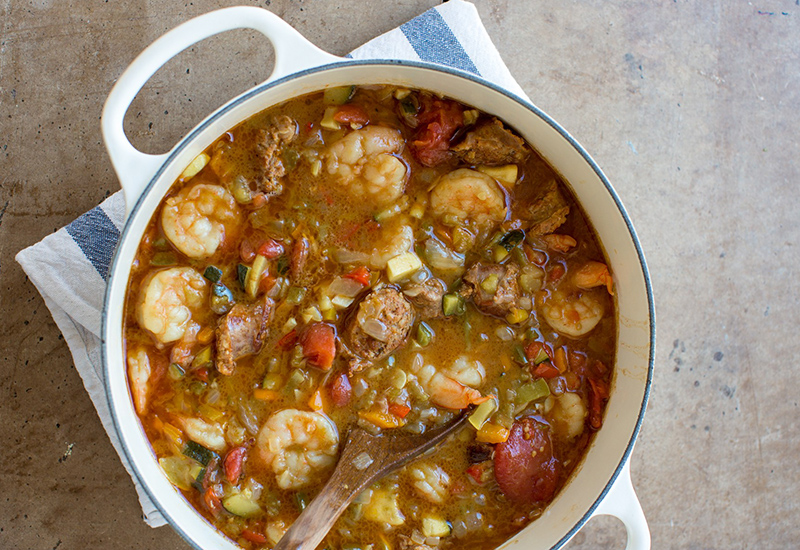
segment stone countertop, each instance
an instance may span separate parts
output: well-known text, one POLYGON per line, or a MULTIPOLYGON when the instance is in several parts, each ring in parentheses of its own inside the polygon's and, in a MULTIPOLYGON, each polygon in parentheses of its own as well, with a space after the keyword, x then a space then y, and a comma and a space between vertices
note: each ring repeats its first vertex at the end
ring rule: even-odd
MULTIPOLYGON (((536 104, 557 120, 591 152, 615 187, 636 226, 651 271, 658 321, 658 345, 651 402, 632 460, 632 476, 651 529, 654 548, 787 548, 799 546, 800 464, 795 453, 800 437, 796 327, 800 325, 800 232, 797 199, 800 114, 800 2, 792 0, 724 1, 475 1, 489 33, 514 76, 536 104)), ((179 22, 233 1, 158 2, 146 0, 109 3, 42 0, 5 0, 0 7, 0 382, 0 457, 0 548, 188 548, 169 527, 151 529, 143 523, 132 483, 111 447, 71 361, 69 351, 41 299, 12 257, 20 250, 66 224, 119 188, 101 142, 99 120, 102 104, 116 77, 145 46, 179 22)), ((154 77, 130 110, 125 124, 134 144, 149 152, 164 151, 208 112, 268 75, 269 46, 244 30, 207 40, 172 61, 154 77)), ((323 49, 340 55, 437 4, 434 0, 379 2, 270 0, 250 3, 271 8, 323 49)), ((624 528, 614 519, 592 519, 569 548, 624 548, 624 528)))

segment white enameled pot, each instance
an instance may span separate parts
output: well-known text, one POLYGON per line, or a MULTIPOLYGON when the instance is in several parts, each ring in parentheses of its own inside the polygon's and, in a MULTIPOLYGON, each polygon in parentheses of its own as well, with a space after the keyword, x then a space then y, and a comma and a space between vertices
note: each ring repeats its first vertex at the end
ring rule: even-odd
POLYGON ((626 524, 629 549, 647 549, 651 545, 648 527, 630 480, 628 461, 645 412, 652 375, 655 331, 652 295, 644 258, 630 221, 620 201, 601 170, 579 144, 553 120, 529 102, 469 73, 430 64, 390 60, 358 61, 336 57, 319 50, 272 12, 252 7, 233 7, 205 14, 170 31, 147 48, 121 76, 108 97, 101 120, 105 143, 125 194, 128 215, 114 259, 106 293, 102 332, 102 350, 110 409, 125 452, 144 488, 174 529, 197 549, 233 549, 237 546, 206 522, 168 481, 160 469, 134 409, 127 381, 123 343, 123 310, 132 261, 145 228, 166 191, 192 159, 226 131, 256 113, 285 100, 331 86, 381 83, 436 91, 506 120, 563 176, 592 223, 606 251, 615 280, 619 323, 617 358, 604 424, 571 479, 542 516, 501 548, 545 549, 562 547, 591 517, 601 514, 615 515, 626 524), (123 118, 133 98, 152 75, 171 58, 194 43, 221 32, 240 28, 253 29, 265 35, 274 46, 276 63, 268 80, 227 103, 200 123, 167 154, 149 155, 134 149, 123 132, 123 118))

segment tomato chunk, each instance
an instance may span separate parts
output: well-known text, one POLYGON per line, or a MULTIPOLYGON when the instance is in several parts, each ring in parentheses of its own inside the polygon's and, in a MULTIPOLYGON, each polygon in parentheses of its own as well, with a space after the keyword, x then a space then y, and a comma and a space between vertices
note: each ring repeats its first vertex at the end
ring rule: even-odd
POLYGON ((411 412, 411 407, 403 404, 395 403, 390 403, 388 406, 388 411, 395 416, 399 418, 403 419, 411 412))
POLYGON ((283 350, 287 350, 294 346, 298 339, 298 337, 296 329, 292 329, 292 330, 279 339, 277 343, 277 347, 283 350))
POLYGON ((342 372, 334 377, 330 387, 331 400, 334 406, 339 407, 344 407, 349 403, 352 393, 352 387, 347 373, 342 372))
POLYGON ((237 483, 241 475, 244 461, 246 457, 247 449, 243 445, 230 450, 225 457, 223 464, 223 469, 226 477, 230 483, 235 484, 237 483))
POLYGON ((548 501, 555 493, 560 467, 558 460, 554 457, 548 426, 531 418, 524 418, 514 423, 508 440, 495 447, 494 465, 495 477, 500 488, 509 500, 521 504, 548 501))
POLYGON ((284 249, 282 244, 270 238, 263 242, 258 249, 258 254, 262 255, 268 259, 273 259, 279 256, 284 253, 284 249))
POLYGON ((300 343, 303 349, 303 354, 309 364, 320 368, 327 371, 332 366, 336 351, 336 346, 335 342, 336 336, 334 326, 324 323, 312 323, 304 332, 300 339, 300 343))
POLYGON ((605 402, 609 397, 609 393, 608 384, 602 380, 597 380, 589 378, 590 389, 589 396, 589 422, 592 428, 599 429, 602 425, 602 413, 605 402))
POLYGON ((262 544, 266 543, 268 538, 263 534, 246 528, 242 530, 241 535, 244 539, 257 544, 262 544))
POLYGON ((342 276, 342 277, 354 280, 358 282, 363 286, 368 286, 370 282, 370 271, 367 267, 363 266, 360 266, 349 273, 342 276))
POLYGON ((354 124, 358 126, 363 126, 369 122, 369 117, 365 109, 358 105, 347 104, 341 106, 334 115, 333 118, 336 122, 347 124, 354 124))
POLYGON ((449 158, 450 141, 453 137, 457 129, 463 126, 463 114, 461 106, 453 101, 425 96, 422 99, 421 111, 418 117, 419 124, 413 140, 410 144, 410 148, 419 162, 426 166, 436 166, 449 158))

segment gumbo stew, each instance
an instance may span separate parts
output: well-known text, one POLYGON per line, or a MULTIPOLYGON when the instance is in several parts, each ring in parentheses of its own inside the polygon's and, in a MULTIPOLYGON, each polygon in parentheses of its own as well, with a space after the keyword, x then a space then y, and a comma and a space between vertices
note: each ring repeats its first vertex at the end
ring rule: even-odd
POLYGON ((570 476, 602 421, 610 384, 617 331, 612 276, 590 225, 555 172, 504 122, 461 103, 426 92, 386 86, 346 86, 300 97, 255 115, 218 139, 189 165, 167 194, 146 230, 134 264, 126 302, 126 353, 130 387, 136 409, 165 476, 206 519, 243 548, 271 548, 325 483, 349 428, 358 425, 374 433, 391 430, 419 434, 473 406, 468 426, 436 450, 377 482, 357 498, 326 538, 325 549, 426 550, 433 548, 493 548, 537 518, 570 476))

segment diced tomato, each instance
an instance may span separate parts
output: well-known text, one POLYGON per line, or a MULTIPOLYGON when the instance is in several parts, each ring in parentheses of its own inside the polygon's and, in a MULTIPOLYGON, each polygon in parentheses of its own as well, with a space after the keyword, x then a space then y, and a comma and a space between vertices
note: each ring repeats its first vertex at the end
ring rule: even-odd
POLYGON ((352 388, 347 373, 342 372, 334 377, 330 387, 331 402, 337 407, 345 407, 350 401, 352 393, 352 388))
POLYGON ((208 382, 209 376, 209 369, 207 368, 200 368, 194 371, 194 375, 199 379, 204 382, 208 382))
POLYGON ((411 407, 403 404, 395 403, 389 403, 388 407, 388 411, 395 416, 404 419, 408 415, 411 410, 411 407))
POLYGON ((246 447, 240 446, 229 451, 225 457, 223 464, 223 469, 226 477, 230 483, 235 484, 237 483, 241 474, 244 461, 246 457, 247 451, 246 447))
POLYGON ((419 162, 426 166, 435 166, 446 160, 449 156, 450 141, 458 128, 463 127, 463 110, 457 102, 423 95, 421 109, 418 118, 418 125, 413 139, 410 144, 410 148, 419 162))
POLYGON ((303 333, 300 339, 300 343, 303 349, 303 355, 307 360, 308 364, 326 370, 331 368, 336 352, 336 335, 334 327, 328 323, 312 323, 303 333))
POLYGON ((565 275, 566 271, 563 265, 559 264, 555 264, 550 270, 548 274, 548 281, 552 283, 557 283, 565 275))
POLYGON ((488 462, 484 462, 470 465, 465 471, 468 475, 474 479, 476 483, 482 485, 488 481, 490 477, 489 472, 489 465, 492 463, 488 462))
POLYGON ((267 542, 267 537, 263 534, 246 528, 241 531, 241 537, 247 540, 256 544, 263 544, 267 542))
POLYGON ((513 425, 508 440, 496 446, 494 457, 494 472, 497 483, 506 497, 514 503, 525 504, 547 501, 554 495, 558 478, 560 464, 553 454, 552 446, 547 425, 530 418, 524 418, 513 425))
POLYGON ((534 364, 541 351, 544 350, 548 358, 552 361, 554 355, 552 350, 550 346, 542 342, 538 341, 531 341, 525 348, 525 354, 528 360, 532 364, 534 364))
POLYGON ((251 263, 255 259, 256 253, 256 249, 254 245, 249 238, 244 238, 241 243, 240 248, 240 256, 241 260, 245 263, 251 263))
POLYGON ((265 273, 260 282, 259 283, 259 288, 260 292, 264 293, 268 293, 274 286, 278 280, 276 278, 265 273))
POLYGON ((546 362, 541 363, 533 368, 533 374, 539 377, 548 379, 557 377, 560 373, 558 369, 549 361, 544 361, 546 362))
POLYGON ((369 117, 364 108, 358 105, 347 104, 339 107, 333 118, 337 122, 345 124, 354 124, 358 126, 363 126, 369 122, 369 117))
POLYGON ((258 254, 262 255, 268 259, 273 259, 279 256, 284 253, 284 249, 282 244, 270 238, 269 238, 259 246, 258 250, 258 254))
POLYGON ((221 500, 216 494, 213 487, 210 487, 204 491, 203 496, 203 501, 205 505, 208 510, 215 518, 219 516, 221 512, 222 508, 221 500))
POLYGON ((354 280, 358 282, 364 286, 368 286, 370 282, 370 270, 364 266, 360 266, 347 274, 343 275, 344 278, 348 278, 354 280))
POLYGON ((296 344, 298 340, 297 330, 293 329, 276 342, 277 347, 283 350, 288 350, 296 344))
POLYGON ((604 404, 609 396, 608 384, 601 380, 597 380, 589 378, 590 389, 589 396, 589 422, 592 428, 599 429, 602 425, 602 412, 604 404))

